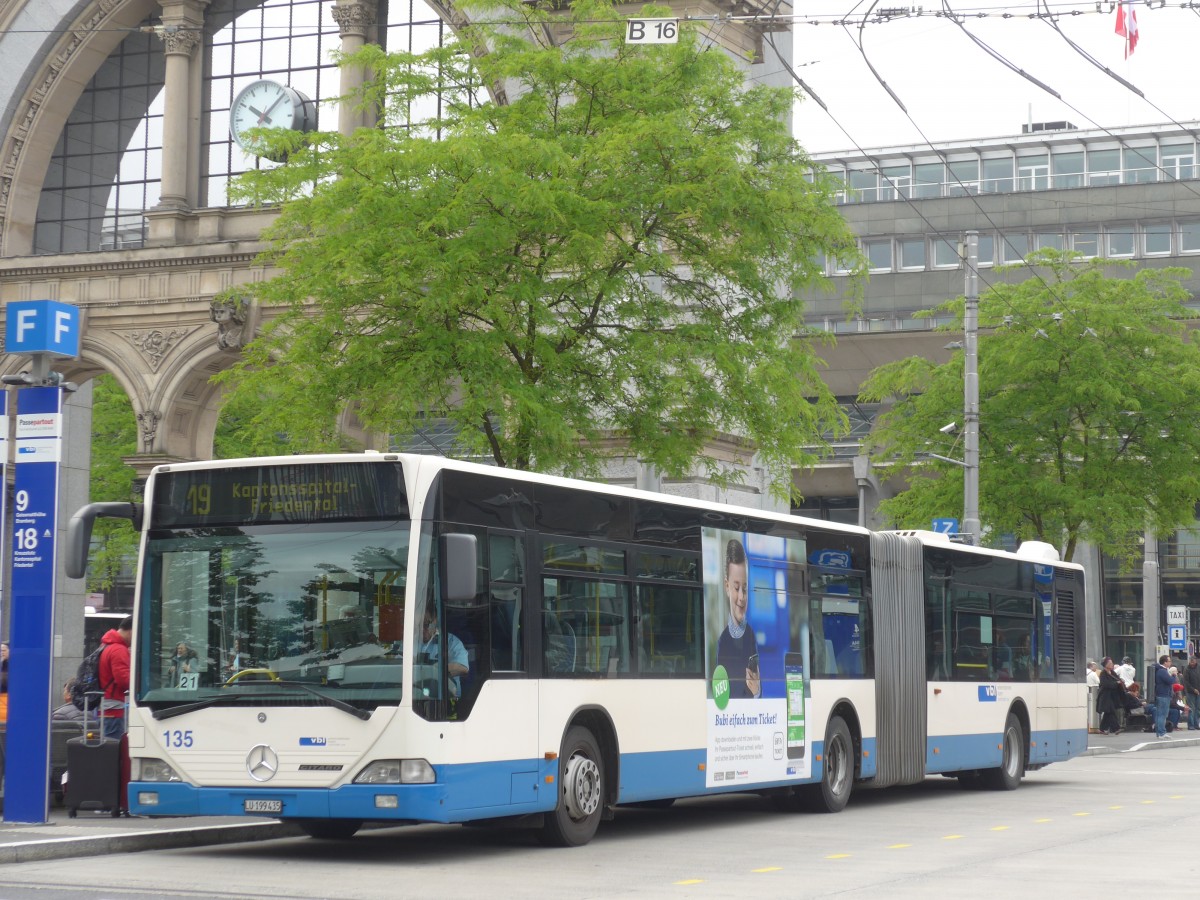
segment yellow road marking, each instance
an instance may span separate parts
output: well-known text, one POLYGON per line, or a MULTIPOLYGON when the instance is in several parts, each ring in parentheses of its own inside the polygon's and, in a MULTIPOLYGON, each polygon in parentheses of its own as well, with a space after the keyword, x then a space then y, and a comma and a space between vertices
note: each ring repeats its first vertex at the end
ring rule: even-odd
POLYGON ((1073 816, 1078 817, 1090 816, 1092 814, 1089 812, 1077 812, 1072 814, 1073 816))
POLYGON ((1123 806, 1119 805, 1115 805, 1108 808, 1111 810, 1118 810, 1123 809, 1123 806))
POLYGON ((782 871, 782 867, 773 867, 765 867, 751 870, 754 873, 766 873, 778 871, 782 871))
POLYGON ((955 840, 960 839, 964 836, 957 834, 943 836, 942 840, 955 840))
POLYGON ((990 829, 993 831, 1002 831, 1007 830, 1011 827, 1006 825, 999 826, 995 826, 990 829))
POLYGON ((1144 800, 1140 801, 1142 805, 1150 805, 1154 803, 1156 801, 1150 800, 1144 800))
POLYGON ((913 845, 905 843, 901 843, 888 846, 887 849, 902 849, 909 848, 913 845))
POLYGON ((833 860, 849 858, 852 855, 847 853, 840 854, 834 854, 828 855, 824 858, 833 860))
POLYGON ((1040 818, 1035 820, 1034 819, 1035 823, 1048 823, 1054 820, 1047 818, 1040 818))
POLYGON ((674 884, 683 886, 703 883, 703 879, 689 879, 675 882, 674 884))
POLYGON ((1168 798, 1171 799, 1184 799, 1184 795, 1173 795, 1168 798))

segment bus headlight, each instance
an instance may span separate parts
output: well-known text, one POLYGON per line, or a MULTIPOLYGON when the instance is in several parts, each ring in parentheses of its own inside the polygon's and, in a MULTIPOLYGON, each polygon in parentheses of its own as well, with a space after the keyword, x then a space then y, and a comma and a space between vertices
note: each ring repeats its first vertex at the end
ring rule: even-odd
POLYGON ((405 759, 403 760, 377 760, 372 762, 359 773, 353 781, 358 784, 424 784, 435 783, 436 779, 431 765, 425 759, 405 759))
POLYGON ((163 761, 155 758, 133 758, 131 762, 131 780, 143 782, 181 782, 182 778, 175 771, 172 767, 163 761))

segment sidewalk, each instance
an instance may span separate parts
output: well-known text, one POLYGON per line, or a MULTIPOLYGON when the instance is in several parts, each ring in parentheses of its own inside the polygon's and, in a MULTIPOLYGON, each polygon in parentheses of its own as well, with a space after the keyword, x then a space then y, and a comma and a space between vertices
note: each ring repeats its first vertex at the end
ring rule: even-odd
MULTIPOLYGON (((273 819, 252 820, 220 817, 176 818, 113 818, 109 815, 80 811, 77 818, 71 819, 64 808, 53 808, 47 824, 17 824, 0 821, 0 864, 82 857, 106 854, 266 840, 301 835, 302 831, 297 826, 273 819)), ((1200 732, 1176 731, 1170 741, 1157 741, 1153 733, 1091 734, 1085 756, 1127 752, 1153 751, 1200 746, 1200 732)))
POLYGON ((77 819, 70 819, 65 808, 51 808, 48 824, 18 824, 0 821, 0 864, 91 856, 128 852, 264 840, 294 836, 302 833, 299 827, 272 819, 253 820, 219 817, 173 818, 113 818, 108 814, 79 811, 77 819))

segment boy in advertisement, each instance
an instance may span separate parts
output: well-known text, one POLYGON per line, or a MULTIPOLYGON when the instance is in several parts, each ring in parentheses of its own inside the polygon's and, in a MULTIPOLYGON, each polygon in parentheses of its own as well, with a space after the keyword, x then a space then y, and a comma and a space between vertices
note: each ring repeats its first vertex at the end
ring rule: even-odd
POLYGON ((749 576, 746 556, 742 541, 736 538, 727 540, 725 547, 723 585, 729 612, 727 625, 721 632, 717 647, 717 664, 724 667, 730 682, 730 697, 734 699, 750 699, 760 697, 762 693, 758 655, 754 632, 747 623, 747 613, 749 593, 749 576))

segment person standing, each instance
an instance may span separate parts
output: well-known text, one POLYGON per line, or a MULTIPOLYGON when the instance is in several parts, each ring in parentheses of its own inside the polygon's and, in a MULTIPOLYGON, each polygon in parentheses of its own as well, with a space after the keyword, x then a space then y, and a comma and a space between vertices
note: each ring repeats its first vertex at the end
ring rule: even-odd
POLYGON ((1162 655, 1154 667, 1154 687, 1155 721, 1156 737, 1160 740, 1170 740, 1166 732, 1166 727, 1174 692, 1175 678, 1171 675, 1168 665, 1170 661, 1170 655, 1162 655))
POLYGON ((1093 660, 1088 660, 1086 666, 1087 668, 1086 681, 1088 688, 1099 688, 1100 684, 1100 666, 1093 660))
POLYGON ((1120 666, 1116 666, 1116 671, 1119 676, 1127 687, 1136 679, 1136 670, 1132 663, 1132 659, 1128 656, 1124 656, 1120 666))
POLYGON ((1103 667, 1099 672, 1099 689, 1096 704, 1097 711, 1100 715, 1100 734, 1116 734, 1120 731, 1118 711, 1125 707, 1124 698, 1126 690, 1123 682, 1115 670, 1114 661, 1111 657, 1105 657, 1102 661, 1103 667))
POLYGON ((110 629, 100 640, 105 649, 100 655, 98 670, 99 683, 104 692, 102 711, 104 725, 103 732, 106 737, 120 739, 126 731, 125 712, 126 695, 130 685, 130 650, 132 630, 132 616, 126 616, 115 629, 110 629))
POLYGON ((1188 731, 1194 731, 1200 728, 1200 656, 1192 655, 1187 666, 1184 670, 1183 683, 1186 694, 1186 701, 1188 708, 1188 731))

